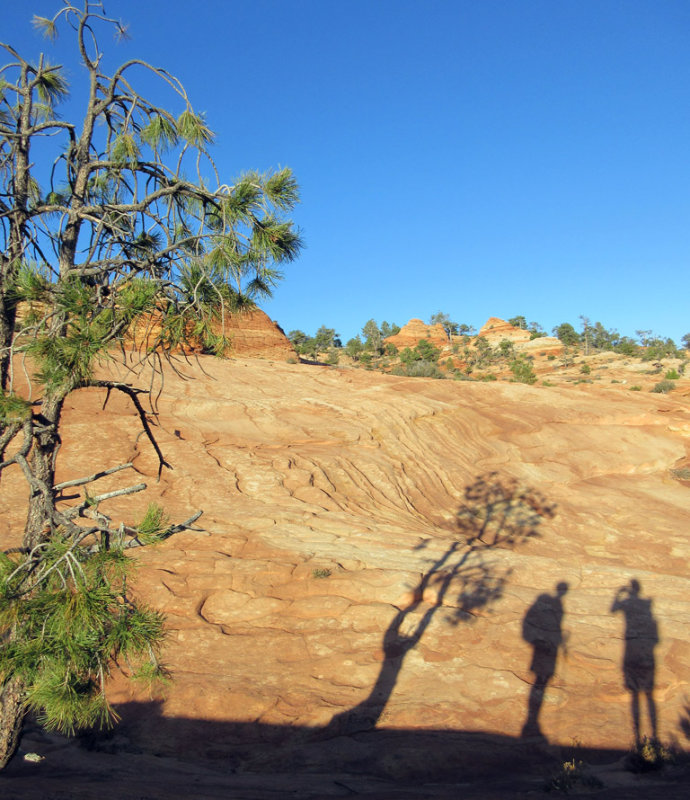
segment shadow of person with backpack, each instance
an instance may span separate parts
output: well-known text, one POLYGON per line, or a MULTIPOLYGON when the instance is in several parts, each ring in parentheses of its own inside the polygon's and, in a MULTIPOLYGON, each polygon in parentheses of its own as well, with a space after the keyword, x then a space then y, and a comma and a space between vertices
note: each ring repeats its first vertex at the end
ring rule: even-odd
POLYGON ((562 626, 564 611, 562 599, 569 589, 568 584, 562 581, 556 585, 556 591, 553 595, 546 593, 540 595, 525 614, 522 631, 523 639, 533 647, 533 653, 530 668, 535 677, 529 696, 527 718, 523 726, 521 736, 526 737, 544 737, 538 722, 547 686, 555 673, 559 650, 566 650, 566 637, 563 632, 562 626))

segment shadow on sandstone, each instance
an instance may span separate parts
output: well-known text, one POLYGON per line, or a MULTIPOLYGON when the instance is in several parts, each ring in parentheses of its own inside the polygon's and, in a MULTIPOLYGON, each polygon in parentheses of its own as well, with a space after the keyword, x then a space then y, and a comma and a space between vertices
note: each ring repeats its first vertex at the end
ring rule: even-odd
MULTIPOLYGON (((441 611, 446 621, 456 625, 473 623, 478 613, 483 612, 501 598, 510 576, 510 570, 496 565, 490 559, 490 551, 499 548, 512 548, 537 535, 542 519, 555 516, 555 505, 549 504, 541 494, 520 484, 516 479, 491 472, 480 476, 465 488, 464 501, 457 513, 455 535, 440 555, 427 559, 427 568, 409 594, 410 601, 396 612, 384 634, 382 644, 383 658, 379 674, 368 696, 356 706, 335 715, 325 730, 325 736, 370 731, 380 719, 396 684, 407 654, 417 646, 435 616, 441 611)), ((436 542, 428 538, 415 549, 420 550, 430 549, 436 542)))
POLYGON ((500 733, 430 728, 403 729, 382 727, 382 716, 409 652, 417 646, 437 614, 452 625, 470 624, 503 596, 511 571, 491 556, 492 551, 514 547, 539 534, 540 522, 555 515, 555 507, 540 494, 496 473, 488 473, 466 487, 454 532, 443 548, 435 537, 422 542, 417 549, 430 553, 418 582, 410 589, 408 603, 396 610, 382 639, 383 658, 379 674, 367 697, 354 707, 335 715, 330 723, 322 728, 166 717, 162 702, 128 703, 117 707, 122 720, 112 731, 84 733, 79 740, 82 747, 103 753, 152 755, 208 765, 220 775, 269 774, 338 776, 345 795, 360 792, 346 787, 368 779, 427 786, 467 783, 513 786, 519 780, 528 788, 540 787, 547 775, 570 758, 593 764, 621 761, 628 749, 623 741, 620 749, 595 749, 530 736, 537 725, 545 688, 552 675, 557 651, 563 645, 561 600, 568 586, 559 583, 553 596, 539 598, 532 613, 533 627, 549 631, 549 637, 526 636, 534 650, 535 685, 528 704, 528 722, 522 736, 508 736, 500 733))
MULTIPOLYGON (((620 773, 627 749, 604 749, 542 741, 537 743, 498 733, 456 730, 378 728, 349 735, 325 736, 325 729, 255 723, 220 722, 163 716, 163 703, 155 702, 120 704, 121 723, 110 732, 80 736, 81 747, 90 751, 79 758, 58 746, 53 750, 42 748, 47 760, 37 768, 61 800, 63 787, 91 787, 94 792, 117 777, 120 793, 114 797, 178 798, 188 791, 191 798, 293 796, 292 784, 307 787, 298 794, 304 798, 369 795, 378 800, 396 797, 496 799, 542 796, 550 780, 567 761, 586 764, 593 769, 611 764, 620 773), (243 793, 237 789, 250 783, 255 793, 243 793), (192 783, 171 786, 182 779, 192 783), (277 784, 284 792, 275 794, 277 784), (140 794, 126 793, 133 788, 140 794)), ((609 787, 604 779, 602 788, 607 798, 645 800, 686 798, 688 774, 687 764, 676 764, 673 773, 648 775, 627 785, 622 795, 618 783, 609 787)), ((28 765, 17 759, 0 778, 7 777, 15 791, 37 774, 35 765, 28 765)), ((112 798, 108 792, 73 796, 112 798)))

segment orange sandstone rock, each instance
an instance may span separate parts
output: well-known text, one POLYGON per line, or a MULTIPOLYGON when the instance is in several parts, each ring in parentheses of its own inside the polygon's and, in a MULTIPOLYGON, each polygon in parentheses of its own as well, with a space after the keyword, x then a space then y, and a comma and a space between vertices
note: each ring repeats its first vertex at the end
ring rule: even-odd
MULTIPOLYGON (((231 344, 228 356, 258 358, 283 361, 296 356, 294 348, 279 325, 273 321, 260 308, 226 315, 223 330, 225 336, 230 340, 231 344)), ((142 318, 130 332, 130 339, 135 347, 145 347, 152 343, 160 332, 160 324, 154 315, 142 318)), ((188 354, 201 352, 201 345, 190 335, 189 343, 181 346, 178 350, 188 354)), ((220 322, 215 329, 220 333, 220 322)))
POLYGON ((413 318, 405 325, 401 329, 399 333, 386 339, 386 343, 394 344, 400 351, 407 347, 414 348, 418 343, 420 339, 425 339, 437 347, 446 347, 449 343, 448 338, 441 324, 428 325, 419 319, 413 318))

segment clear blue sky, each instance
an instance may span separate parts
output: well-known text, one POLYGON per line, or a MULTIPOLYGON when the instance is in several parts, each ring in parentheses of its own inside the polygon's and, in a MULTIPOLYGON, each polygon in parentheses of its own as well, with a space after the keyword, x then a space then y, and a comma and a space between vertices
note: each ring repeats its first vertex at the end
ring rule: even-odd
MULTIPOLYGON (((677 339, 690 330, 690 2, 683 0, 210 0, 105 0, 106 12, 129 23, 131 40, 122 45, 100 37, 110 65, 135 55, 170 70, 184 82, 196 110, 203 111, 218 137, 214 155, 226 180, 249 168, 292 167, 302 188, 302 203, 294 216, 308 245, 264 309, 288 331, 298 328, 312 334, 323 323, 350 339, 369 318, 400 323, 441 310, 457 321, 480 327, 488 317, 523 315, 548 329, 565 320, 578 326, 581 313, 631 336, 640 327, 677 339)), ((53 49, 29 25, 32 13, 51 16, 60 0, 3 1, 0 37, 29 55, 53 49)), ((53 60, 68 65, 76 92, 80 74, 64 45, 69 39, 66 30, 53 60)))

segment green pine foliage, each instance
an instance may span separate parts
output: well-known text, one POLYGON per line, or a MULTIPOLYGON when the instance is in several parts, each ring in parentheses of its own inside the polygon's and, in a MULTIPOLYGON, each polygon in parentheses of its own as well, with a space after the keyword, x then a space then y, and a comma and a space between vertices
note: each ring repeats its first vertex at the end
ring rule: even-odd
POLYGON ((88 75, 72 89, 66 82, 67 69, 25 59, 11 44, 0 43, 7 59, 0 82, 0 191, 4 224, 0 228, 0 473, 11 467, 25 476, 26 526, 16 534, 19 546, 0 557, 0 770, 16 750, 26 707, 39 712, 48 726, 66 731, 114 718, 102 688, 112 663, 125 664, 132 674, 157 675, 156 652, 163 638, 162 616, 134 602, 128 593, 126 548, 155 543, 190 525, 202 512, 173 527, 161 509, 151 506, 137 527, 116 526, 98 507, 103 498, 145 490, 144 483, 91 497, 86 488, 101 476, 132 466, 126 463, 68 483, 84 487, 84 500, 68 509, 56 477, 64 404, 71 392, 90 386, 126 394, 162 467, 168 466, 150 425, 155 399, 151 394, 156 377, 162 378, 161 360, 190 345, 220 355, 230 346, 223 333, 225 316, 243 311, 271 293, 303 246, 300 233, 286 216, 300 199, 297 183, 288 167, 265 173, 249 171, 233 182, 219 176, 209 149, 215 136, 202 115, 194 111, 182 84, 168 72, 135 58, 106 75, 98 39, 104 28, 124 37, 127 28, 107 15, 99 2, 59 2, 54 17, 35 17, 34 24, 52 40, 63 30, 73 35, 74 73, 88 75), (15 394, 14 368, 22 359, 30 380, 32 404, 15 394), (96 375, 99 364, 115 358, 127 368, 128 382, 96 375), (152 95, 181 112, 177 117, 141 92, 157 83, 152 95), (139 375, 146 389, 133 385, 139 375))
MULTIPOLYGON (((50 539, 27 554, 0 554, 0 682, 19 675, 25 685, 25 704, 47 728, 70 734, 81 728, 113 724, 117 717, 105 695, 105 682, 114 663, 151 678, 165 675, 156 658, 164 638, 163 615, 131 599, 128 588, 133 562, 125 555, 122 541, 111 547, 98 546, 91 537, 76 538, 63 534, 50 539)), ((149 524, 146 532, 142 529, 141 536, 156 538, 164 520, 159 509, 148 512, 142 525, 149 524)))
POLYGON ((510 367, 511 371, 513 374, 515 381, 529 385, 533 385, 538 380, 530 361, 524 358, 516 358, 511 362, 510 367))

